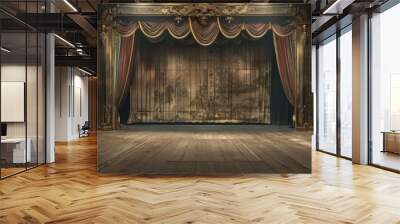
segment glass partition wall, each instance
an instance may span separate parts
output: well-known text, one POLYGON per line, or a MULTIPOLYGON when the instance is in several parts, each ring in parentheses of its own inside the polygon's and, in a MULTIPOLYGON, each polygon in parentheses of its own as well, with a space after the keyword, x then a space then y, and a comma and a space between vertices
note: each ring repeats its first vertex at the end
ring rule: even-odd
POLYGON ((316 52, 317 56, 317 129, 317 150, 347 158, 352 158, 352 102, 352 42, 351 25, 350 25, 318 44, 316 52))
POLYGON ((382 167, 398 171, 400 171, 400 102, 399 98, 400 94, 400 66, 399 59, 400 45, 399 41, 400 37, 400 30, 393 27, 397 27, 400 20, 400 3, 391 8, 378 14, 373 15, 371 19, 371 66, 370 89, 370 137, 371 143, 370 154, 370 163, 382 167))
MULTIPOLYGON (((0 107, 1 113, 0 117, 1 123, 0 166, 0 178, 2 179, 45 163, 45 60, 46 56, 45 47, 45 34, 11 16, 3 11, 0 11, 0 40, 1 54, 0 59, 1 103, 0 107)), ((32 13, 39 12, 37 10, 43 10, 41 1, 29 2, 18 2, 18 6, 26 12, 32 13)))

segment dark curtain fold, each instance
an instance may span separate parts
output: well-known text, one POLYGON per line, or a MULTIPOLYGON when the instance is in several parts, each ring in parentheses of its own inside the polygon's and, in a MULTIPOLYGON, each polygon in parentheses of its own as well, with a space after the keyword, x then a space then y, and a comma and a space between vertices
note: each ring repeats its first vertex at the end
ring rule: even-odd
POLYGON ((291 105, 295 105, 295 80, 296 74, 295 76, 296 68, 296 48, 295 35, 283 36, 274 33, 274 42, 276 58, 277 63, 282 83, 283 88, 286 96, 291 105))

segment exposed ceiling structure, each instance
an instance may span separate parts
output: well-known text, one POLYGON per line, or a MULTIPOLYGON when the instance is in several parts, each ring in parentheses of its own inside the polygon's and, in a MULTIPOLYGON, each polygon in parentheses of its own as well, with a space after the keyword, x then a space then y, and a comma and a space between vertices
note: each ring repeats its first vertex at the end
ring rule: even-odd
MULTIPOLYGON (((357 16, 368 11, 372 11, 388 1, 389 0, 331 0, 326 2, 328 3, 325 5, 317 5, 315 10, 313 13, 312 33, 313 37, 313 43, 317 43, 322 40, 325 39, 335 33, 339 30, 351 24, 353 17, 357 16)), ((322 2, 321 0, 316 2, 322 2)))
MULTIPOLYGON (((23 0, 1 0, 0 7, 0 17, 2 29, 11 32, 17 32, 27 27, 31 27, 36 30, 56 33, 56 65, 73 65, 87 68, 88 70, 95 71, 96 69, 97 42, 96 38, 97 16, 96 11, 97 5, 102 3, 129 2, 197 2, 199 1, 177 0, 164 1, 160 0, 151 1, 129 0, 47 0, 48 3, 46 8, 46 0, 40 0, 31 2, 23 0)), ((312 6, 313 19, 312 24, 313 41, 316 42, 329 36, 336 31, 336 29, 350 24, 353 16, 368 9, 372 9, 386 2, 388 0, 271 0, 263 1, 252 1, 251 2, 308 3, 312 6)), ((250 1, 239 1, 225 0, 211 1, 207 2, 250 2, 250 1)))

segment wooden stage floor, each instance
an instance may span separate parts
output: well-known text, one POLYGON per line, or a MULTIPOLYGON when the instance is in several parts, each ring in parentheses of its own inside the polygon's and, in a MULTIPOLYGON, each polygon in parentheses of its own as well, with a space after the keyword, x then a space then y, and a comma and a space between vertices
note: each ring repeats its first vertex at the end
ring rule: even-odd
POLYGON ((128 130, 122 130, 99 133, 98 166, 100 172, 125 173, 136 175, 210 175, 252 173, 311 173, 311 152, 310 145, 311 137, 309 132, 296 131, 286 127, 266 125, 169 125, 131 125, 128 130))
POLYGON ((319 152, 312 151, 312 174, 244 174, 231 176, 153 177, 136 177, 125 175, 103 174, 96 172, 96 137, 92 136, 78 141, 56 144, 56 163, 42 166, 0 181, 0 223, 122 223, 172 223, 176 224, 199 223, 280 223, 284 224, 301 223, 383 223, 388 224, 400 222, 400 175, 373 167, 356 165, 349 161, 319 152))

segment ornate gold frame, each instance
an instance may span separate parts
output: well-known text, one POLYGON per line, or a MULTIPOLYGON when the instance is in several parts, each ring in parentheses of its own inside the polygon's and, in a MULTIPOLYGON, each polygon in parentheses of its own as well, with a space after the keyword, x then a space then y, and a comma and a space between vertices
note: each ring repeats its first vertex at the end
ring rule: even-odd
POLYGON ((98 108, 98 130, 111 130, 119 128, 118 112, 114 105, 114 98, 113 94, 114 82, 116 76, 118 56, 117 51, 119 42, 118 39, 118 33, 114 31, 118 19, 124 17, 175 17, 178 23, 180 17, 192 16, 200 17, 204 19, 214 16, 224 16, 228 21, 238 16, 253 17, 286 18, 296 25, 296 39, 297 43, 296 56, 297 63, 296 74, 296 91, 295 124, 295 128, 311 128, 313 117, 313 99, 311 89, 311 10, 309 4, 275 3, 111 3, 99 5, 98 12, 98 108))

